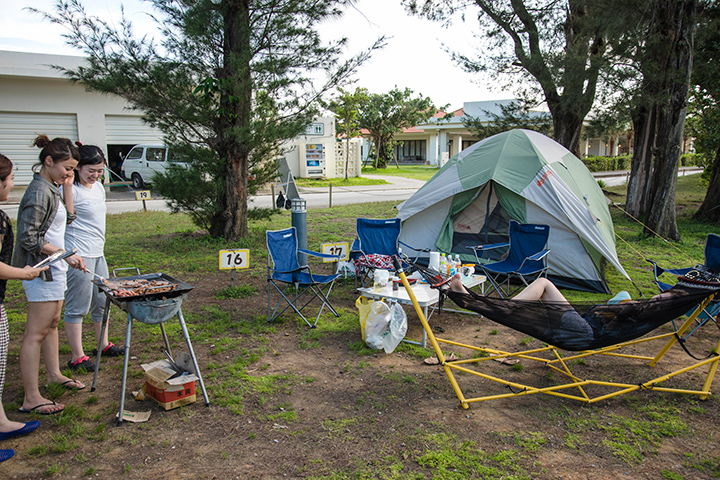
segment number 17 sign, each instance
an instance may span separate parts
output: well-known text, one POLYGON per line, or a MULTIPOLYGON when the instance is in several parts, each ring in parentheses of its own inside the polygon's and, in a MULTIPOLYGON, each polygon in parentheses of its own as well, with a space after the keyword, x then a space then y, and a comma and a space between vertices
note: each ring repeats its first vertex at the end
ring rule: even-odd
POLYGON ((249 268, 249 249, 239 249, 237 250, 221 250, 219 253, 219 270, 228 269, 238 269, 249 268))

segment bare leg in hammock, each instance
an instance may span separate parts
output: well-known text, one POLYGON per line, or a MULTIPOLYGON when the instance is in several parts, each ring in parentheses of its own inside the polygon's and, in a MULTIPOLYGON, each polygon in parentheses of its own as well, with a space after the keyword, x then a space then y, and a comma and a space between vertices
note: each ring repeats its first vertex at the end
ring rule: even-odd
MULTIPOLYGON (((512 299, 519 300, 532 301, 539 300, 543 302, 561 303, 570 304, 554 284, 545 278, 540 277, 534 281, 512 299)), ((467 293, 466 289, 462 283, 460 275, 455 275, 450 282, 450 287, 452 291, 460 293, 467 293)))
MULTIPOLYGON (((551 315, 546 334, 557 340, 566 340, 570 338, 591 339, 594 335, 592 328, 588 323, 572 306, 557 288, 548 279, 540 277, 533 282, 512 299, 527 302, 533 302, 537 301, 561 307, 560 311, 555 307, 556 315, 551 315)), ((450 290, 457 293, 468 293, 467 289, 463 286, 460 275, 455 275, 450 282, 450 290)))

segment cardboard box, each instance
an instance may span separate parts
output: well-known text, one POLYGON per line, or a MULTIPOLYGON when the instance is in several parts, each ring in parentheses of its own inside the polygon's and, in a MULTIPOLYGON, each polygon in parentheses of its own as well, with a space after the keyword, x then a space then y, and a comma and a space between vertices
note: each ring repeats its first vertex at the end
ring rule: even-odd
POLYGON ((172 378, 175 372, 167 360, 161 360, 140 366, 146 371, 145 372, 145 387, 147 395, 154 399, 163 409, 168 410, 192 403, 196 402, 195 385, 198 377, 192 373, 172 378))

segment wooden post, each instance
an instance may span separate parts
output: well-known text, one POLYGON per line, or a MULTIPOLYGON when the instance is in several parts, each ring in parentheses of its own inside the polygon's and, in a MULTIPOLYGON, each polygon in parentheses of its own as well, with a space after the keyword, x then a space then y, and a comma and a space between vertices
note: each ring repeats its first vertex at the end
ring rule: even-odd
POLYGON ((329 185, 329 208, 332 208, 332 182, 330 182, 329 185))
POLYGON ((275 182, 271 183, 271 188, 272 204, 271 209, 276 209, 275 190, 275 182))

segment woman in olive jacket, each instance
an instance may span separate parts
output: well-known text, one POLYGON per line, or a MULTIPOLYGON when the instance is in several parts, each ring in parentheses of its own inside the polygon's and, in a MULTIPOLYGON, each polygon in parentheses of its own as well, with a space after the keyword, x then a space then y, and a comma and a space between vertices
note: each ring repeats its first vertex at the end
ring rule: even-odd
MULTIPOLYGON (((39 157, 40 162, 33 167, 35 174, 19 205, 16 244, 13 256, 13 266, 22 268, 27 265, 34 265, 51 254, 64 249, 65 224, 74 220, 67 212, 61 200, 59 185, 73 181, 73 171, 78 162, 79 156, 77 148, 68 138, 49 139, 46 135, 39 135, 32 144, 42 149, 39 157)), ((85 271, 84 260, 75 254, 54 264, 36 279, 22 282, 28 302, 27 320, 19 357, 24 393, 24 399, 19 411, 47 415, 61 412, 65 406, 46 399, 40 394, 38 380, 41 350, 45 363, 48 383, 59 384, 67 388, 83 389, 85 385, 62 374, 60 370, 57 327, 60 318, 66 285, 66 273, 68 266, 85 271)))

